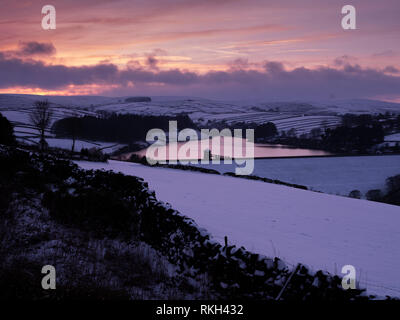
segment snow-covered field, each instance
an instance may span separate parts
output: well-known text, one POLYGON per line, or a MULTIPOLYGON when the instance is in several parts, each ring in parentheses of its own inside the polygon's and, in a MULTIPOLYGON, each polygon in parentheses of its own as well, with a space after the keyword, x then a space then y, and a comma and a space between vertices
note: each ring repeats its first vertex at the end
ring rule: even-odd
MULTIPOLYGON (((385 181, 388 177, 400 174, 400 155, 389 155, 387 156, 330 157, 270 159, 256 159, 255 162, 253 175, 268 178, 281 180, 287 182, 304 185, 310 189, 327 193, 347 196, 351 190, 360 190, 363 194, 372 189, 385 189, 385 181)), ((222 173, 235 171, 234 164, 198 165, 202 167, 216 170, 222 173)))
POLYGON ((400 142, 400 133, 395 133, 397 134, 393 134, 391 135, 385 136, 385 139, 384 140, 388 142, 400 142))
POLYGON ((340 274, 342 266, 350 264, 357 269, 357 281, 372 294, 400 296, 400 251, 398 247, 400 240, 400 207, 363 200, 358 200, 291 188, 262 182, 222 176, 162 168, 154 168, 126 162, 110 161, 107 163, 77 162, 83 169, 104 169, 144 178, 155 191, 158 199, 169 203, 183 214, 193 218, 199 226, 207 229, 217 241, 223 242, 224 236, 228 236, 229 242, 268 256, 278 256, 290 264, 303 263, 316 270, 321 269, 334 273, 340 274))
POLYGON ((0 111, 8 118, 19 124, 27 124, 29 109, 36 100, 48 99, 55 109, 57 119, 75 114, 95 114, 99 111, 104 111, 120 113, 128 113, 150 115, 175 115, 183 113, 187 114, 200 126, 211 121, 225 121, 232 125, 238 122, 247 122, 262 123, 271 121, 276 125, 279 131, 287 131, 293 128, 298 135, 309 132, 314 128, 332 128, 340 124, 340 115, 346 113, 362 113, 395 112, 400 113, 400 104, 370 100, 344 100, 297 102, 255 102, 221 101, 206 99, 186 97, 152 97, 152 102, 138 102, 128 103, 124 102, 126 97, 76 96, 45 96, 0 94, 0 111))
MULTIPOLYGON (((75 151, 79 151, 83 148, 89 149, 93 148, 100 149, 102 152, 107 154, 116 151, 124 146, 123 144, 104 142, 95 141, 91 141, 75 140, 75 151)), ((51 138, 47 138, 46 140, 50 147, 54 147, 63 149, 67 150, 71 150, 72 146, 72 139, 51 138)), ((29 141, 39 143, 39 138, 32 138, 34 139, 25 140, 29 145, 29 141)))

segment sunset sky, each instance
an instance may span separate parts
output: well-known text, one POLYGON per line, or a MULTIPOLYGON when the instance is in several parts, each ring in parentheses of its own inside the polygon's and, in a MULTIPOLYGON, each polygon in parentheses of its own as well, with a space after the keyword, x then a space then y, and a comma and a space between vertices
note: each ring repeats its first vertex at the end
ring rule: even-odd
POLYGON ((125 95, 172 95, 227 99, 295 100, 300 99, 323 100, 349 98, 372 98, 400 102, 400 0, 205 0, 136 0, 83 0, 17 1, 1 0, 0 23, 0 93, 9 93, 125 95), (357 9, 357 30, 343 30, 341 26, 341 7, 348 3, 357 9), (43 30, 41 26, 41 8, 49 3, 56 8, 57 30, 43 30))

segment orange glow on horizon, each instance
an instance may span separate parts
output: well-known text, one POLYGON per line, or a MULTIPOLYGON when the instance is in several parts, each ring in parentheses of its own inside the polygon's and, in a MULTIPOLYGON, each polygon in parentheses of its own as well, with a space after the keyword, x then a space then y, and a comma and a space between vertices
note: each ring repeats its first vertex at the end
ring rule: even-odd
POLYGON ((62 89, 48 90, 40 88, 17 87, 13 87, 2 89, 0 89, 0 94, 20 94, 45 95, 60 95, 64 96, 85 95, 99 95, 107 89, 116 88, 119 86, 115 85, 105 85, 103 86, 95 84, 90 85, 84 85, 80 86, 74 85, 69 85, 62 89))

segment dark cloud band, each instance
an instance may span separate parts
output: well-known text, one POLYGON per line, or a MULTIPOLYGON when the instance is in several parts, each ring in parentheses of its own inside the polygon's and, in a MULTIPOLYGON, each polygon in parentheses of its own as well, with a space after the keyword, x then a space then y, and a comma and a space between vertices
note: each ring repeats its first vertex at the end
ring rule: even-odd
POLYGON ((249 70, 242 68, 240 64, 228 71, 210 71, 204 74, 176 69, 168 70, 159 70, 155 68, 145 68, 138 66, 131 66, 121 70, 115 64, 101 64, 93 66, 70 67, 62 65, 47 65, 41 61, 25 60, 0 53, 0 68, 1 72, 0 83, 0 88, 9 88, 18 86, 38 88, 49 90, 62 89, 70 85, 103 85, 106 92, 114 93, 108 90, 107 85, 111 85, 115 92, 133 93, 140 89, 140 93, 153 94, 163 94, 198 95, 228 99, 260 98, 273 100, 277 99, 282 100, 327 98, 333 95, 339 98, 348 98, 367 97, 387 95, 398 95, 400 91, 400 78, 394 75, 396 67, 388 67, 384 70, 366 68, 353 64, 343 64, 340 68, 324 67, 313 69, 301 67, 290 71, 285 69, 283 64, 279 62, 266 62, 264 70, 249 70))

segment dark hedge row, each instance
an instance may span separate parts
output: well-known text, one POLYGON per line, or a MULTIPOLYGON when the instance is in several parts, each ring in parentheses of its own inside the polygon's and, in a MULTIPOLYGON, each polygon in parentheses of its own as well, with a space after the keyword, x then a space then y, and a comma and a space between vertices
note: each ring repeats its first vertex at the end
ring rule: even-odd
POLYGON ((136 115, 134 114, 119 114, 111 113, 96 117, 92 116, 76 117, 69 117, 58 120, 52 126, 51 130, 58 137, 72 137, 91 140, 116 142, 125 143, 131 143, 135 141, 145 141, 147 132, 152 129, 158 128, 168 132, 169 128, 169 121, 177 121, 178 131, 187 128, 198 129, 193 122, 187 115, 165 116, 136 115))
POLYGON ((228 173, 224 173, 224 175, 247 179, 252 180, 262 181, 264 182, 282 185, 300 189, 307 190, 309 189, 307 187, 302 185, 289 183, 281 181, 282 180, 265 178, 261 177, 252 175, 235 175, 237 174, 230 172, 226 172, 228 173))

